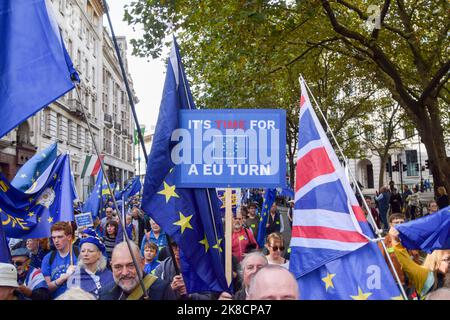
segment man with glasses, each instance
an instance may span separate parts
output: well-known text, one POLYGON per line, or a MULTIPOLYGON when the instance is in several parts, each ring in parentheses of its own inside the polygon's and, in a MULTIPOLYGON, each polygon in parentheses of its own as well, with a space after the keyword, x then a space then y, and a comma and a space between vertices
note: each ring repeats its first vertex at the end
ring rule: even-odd
POLYGON ((238 291, 232 296, 228 293, 223 291, 218 300, 246 300, 248 288, 251 280, 255 273, 262 268, 268 264, 267 258, 260 252, 251 252, 245 256, 240 265, 241 267, 239 272, 242 279, 242 288, 238 291))
POLYGON ((77 253, 72 246, 72 228, 70 223, 64 222, 56 222, 51 228, 51 237, 55 247, 55 249, 48 253, 44 258, 42 264, 42 271, 48 286, 49 290, 52 294, 52 298, 56 298, 67 290, 66 282, 67 280, 72 274, 76 268, 78 254, 77 253))
POLYGON ((111 265, 114 281, 110 286, 103 287, 99 293, 100 300, 144 300, 145 296, 142 292, 138 274, 142 276, 147 296, 152 300, 175 300, 176 297, 168 282, 164 281, 157 277, 152 275, 146 275, 143 273, 144 265, 144 259, 140 254, 140 250, 138 246, 130 241, 132 251, 136 259, 137 267, 135 266, 126 242, 121 242, 115 246, 112 254, 111 265))
POLYGON ((106 216, 102 218, 100 223, 100 227, 103 233, 103 235, 106 234, 106 224, 111 221, 113 220, 113 208, 111 207, 107 207, 105 210, 105 212, 106 216))
POLYGON ((14 266, 16 267, 18 276, 17 279, 19 286, 16 290, 23 294, 27 298, 33 300, 50 300, 50 295, 47 284, 43 275, 40 269, 35 268, 30 265, 30 252, 25 248, 17 248, 11 252, 12 261, 14 266))
POLYGON ((427 210, 427 214, 432 214, 438 211, 439 209, 439 207, 436 201, 435 200, 431 200, 428 204, 427 210))

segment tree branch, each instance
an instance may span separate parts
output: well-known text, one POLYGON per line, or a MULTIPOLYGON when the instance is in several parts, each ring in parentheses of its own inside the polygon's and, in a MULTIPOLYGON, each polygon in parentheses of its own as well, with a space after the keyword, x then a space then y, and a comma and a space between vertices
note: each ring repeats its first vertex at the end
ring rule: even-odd
MULTIPOLYGON (((442 86, 448 80, 448 76, 447 73, 449 72, 450 66, 450 60, 446 60, 448 61, 443 65, 441 67, 436 73, 423 92, 419 99, 419 103, 423 103, 426 98, 436 89, 437 89, 442 86), (447 74, 447 76, 442 83, 440 82, 442 78, 446 76, 447 74)), ((436 95, 437 97, 437 92, 436 95)))

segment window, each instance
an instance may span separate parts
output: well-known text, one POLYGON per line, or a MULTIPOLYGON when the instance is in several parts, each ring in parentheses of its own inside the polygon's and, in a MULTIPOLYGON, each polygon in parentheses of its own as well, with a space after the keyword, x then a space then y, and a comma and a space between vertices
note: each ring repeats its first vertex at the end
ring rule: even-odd
POLYGON ((63 116, 61 114, 57 114, 57 122, 56 133, 57 137, 59 140, 63 140, 63 121, 63 116))
POLYGON ((79 125, 77 125, 77 140, 76 138, 77 144, 81 147, 82 145, 82 127, 79 125))
POLYGON ((74 56, 73 55, 73 43, 71 39, 69 39, 68 42, 68 52, 70 57, 74 56))
POLYGON ((81 60, 82 62, 81 51, 79 50, 77 50, 77 59, 76 66, 79 72, 81 72, 81 60))
POLYGON ((404 128, 404 132, 405 138, 406 139, 410 138, 414 136, 415 132, 414 128, 405 126, 404 128))
POLYGON ((126 145, 125 140, 122 140, 122 157, 121 157, 125 162, 126 160, 126 145))
POLYGON ((418 176, 419 174, 418 170, 417 170, 416 166, 418 163, 418 161, 417 150, 405 150, 406 159, 407 171, 407 176, 418 176))
POLYGON ((86 80, 89 81, 89 63, 87 58, 85 58, 84 63, 84 69, 86 77, 86 80))
POLYGON ((120 140, 118 135, 116 134, 114 134, 114 156, 115 156, 119 158, 120 156, 120 140))
POLYGON ((127 146, 127 162, 131 163, 133 162, 132 155, 132 146, 130 142, 127 146))
POLYGON ((91 71, 92 75, 92 83, 95 87, 96 83, 96 79, 95 68, 93 65, 91 71))
POLYGON ((111 131, 107 128, 105 127, 103 130, 103 149, 107 154, 111 154, 111 135, 112 137, 111 131))
POLYGON ((47 109, 44 110, 44 128, 43 126, 44 131, 43 133, 47 135, 50 135, 51 133, 51 110, 47 108, 47 109))

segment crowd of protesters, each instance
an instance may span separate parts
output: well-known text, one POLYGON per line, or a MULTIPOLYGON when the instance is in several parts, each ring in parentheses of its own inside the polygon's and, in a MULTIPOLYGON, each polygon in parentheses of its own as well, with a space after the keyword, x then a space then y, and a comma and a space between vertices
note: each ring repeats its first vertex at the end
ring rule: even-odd
MULTIPOLYGON (((178 245, 170 239, 157 223, 145 215, 140 208, 139 195, 129 201, 125 216, 125 231, 131 242, 124 242, 123 232, 119 217, 122 208, 115 208, 112 202, 107 202, 104 211, 104 217, 96 219, 91 228, 77 228, 76 223, 58 222, 51 227, 51 238, 14 240, 10 241, 12 264, 0 263, 0 299, 39 300, 55 299, 60 300, 130 300, 145 299, 168 300, 217 300, 274 299, 301 299, 297 283, 289 268, 289 240, 285 239, 283 218, 278 208, 279 198, 270 208, 266 226, 260 226, 260 215, 262 203, 261 191, 256 191, 240 208, 234 215, 232 223, 233 292, 212 292, 192 293, 188 292, 183 278, 178 245), (263 247, 257 244, 258 231, 262 227, 267 229, 263 247)), ((373 198, 368 196, 364 199, 378 228, 384 230, 384 245, 409 299, 438 299, 446 296, 446 292, 439 289, 449 287, 449 276, 450 250, 437 250, 428 256, 418 251, 408 251, 402 245, 395 226, 408 220, 417 218, 417 190, 410 191, 406 185, 402 194, 392 187, 385 187, 373 198)), ((442 187, 439 192, 439 197, 428 204, 428 214, 435 212, 443 205, 449 205, 446 190, 442 187)), ((283 201, 287 208, 286 222, 292 226, 294 201, 283 201)), ((362 205, 367 215, 366 205, 362 205)), ((387 255, 382 251, 388 263, 387 255)))

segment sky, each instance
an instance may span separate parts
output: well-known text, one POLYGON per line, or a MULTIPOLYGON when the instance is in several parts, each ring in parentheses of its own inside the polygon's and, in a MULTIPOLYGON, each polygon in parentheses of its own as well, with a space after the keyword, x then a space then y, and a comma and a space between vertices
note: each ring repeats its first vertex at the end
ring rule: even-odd
MULTIPOLYGON (((131 3, 133 0, 108 0, 110 10, 110 14, 113 28, 116 36, 126 36, 128 44, 127 56, 129 71, 133 80, 133 86, 140 103, 135 105, 139 123, 146 126, 147 133, 151 125, 156 125, 165 77, 166 67, 164 62, 168 56, 168 51, 159 58, 155 60, 151 58, 140 58, 131 55, 132 50, 132 46, 129 41, 133 38, 141 37, 144 32, 137 30, 135 33, 127 23, 123 21, 124 10, 124 6, 131 3)), ((108 21, 106 15, 104 17, 104 24, 109 31, 108 21)))

